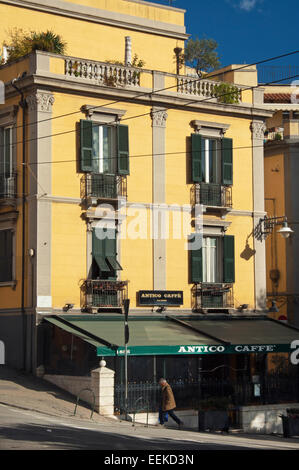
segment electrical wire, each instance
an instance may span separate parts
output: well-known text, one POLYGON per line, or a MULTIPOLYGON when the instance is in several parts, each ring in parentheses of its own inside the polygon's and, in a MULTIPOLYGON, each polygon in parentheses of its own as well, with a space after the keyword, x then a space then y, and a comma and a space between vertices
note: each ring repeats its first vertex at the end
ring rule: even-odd
MULTIPOLYGON (((277 56, 276 56, 252 63, 241 66, 233 70, 234 72, 250 67, 254 65, 259 65, 263 63, 271 61, 280 59, 292 55, 297 54, 299 51, 298 50, 290 52, 277 56)), ((48 121, 70 116, 76 114, 83 112, 80 110, 71 112, 56 116, 53 116, 49 118, 32 122, 27 124, 27 126, 37 124, 48 121)), ((156 94, 160 92, 169 90, 173 88, 177 88, 177 84, 171 86, 159 89, 151 92, 139 93, 129 99, 139 98, 143 96, 156 94)), ((228 70, 216 73, 212 73, 207 77, 202 77, 197 79, 189 78, 194 83, 204 80, 224 75, 233 71, 228 70)), ((93 110, 111 105, 113 105, 123 101, 123 99, 119 99, 111 102, 89 108, 89 110, 93 110)), ((277 82, 279 82, 287 80, 294 77, 288 77, 277 82)), ((16 129, 22 126, 15 126, 15 130, 16 129)), ((258 86, 266 86, 264 84, 258 86)))
MULTIPOLYGON (((68 131, 64 131, 60 133, 52 134, 45 136, 35 137, 30 139, 26 139, 25 141, 26 143, 31 142, 36 140, 40 140, 46 138, 56 137, 57 136, 64 135, 77 132, 76 128, 68 131)), ((253 86, 246 89, 247 90, 253 89, 256 88, 261 87, 275 83, 279 82, 282 80, 278 80, 270 82, 266 84, 253 86)), ((151 112, 145 113, 141 115, 137 115, 127 118, 122 119, 121 121, 127 120, 129 119, 133 119, 144 116, 153 114, 152 110, 151 112)), ((19 145, 17 144, 23 143, 22 139, 21 141, 13 142, 10 143, 10 146, 15 145, 19 145)), ((194 100, 195 103, 200 103, 212 98, 208 98, 200 101, 194 100)), ((295 78, 299 76, 299 74, 290 77, 286 77, 285 80, 289 79, 290 78, 295 78)), ((231 91, 230 93, 226 93, 221 95, 218 97, 225 96, 228 94, 231 94, 231 91)), ((185 106, 193 102, 193 99, 192 101, 184 104, 183 106, 185 106)), ((167 108, 168 112, 171 109, 173 110, 174 108, 167 108)), ((5 147, 5 144, 1 144, 0 147, 5 147)), ((111 123, 106 123, 108 124, 112 124, 115 122, 109 122, 111 123)), ((157 112, 161 111, 160 109, 155 112, 157 112)), ((43 162, 41 162, 36 163, 39 164, 43 162)))

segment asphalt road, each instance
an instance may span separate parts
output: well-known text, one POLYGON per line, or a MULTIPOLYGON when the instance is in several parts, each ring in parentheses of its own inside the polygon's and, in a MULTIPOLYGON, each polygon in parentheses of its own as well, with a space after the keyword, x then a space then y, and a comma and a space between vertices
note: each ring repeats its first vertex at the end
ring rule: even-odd
POLYGON ((299 442, 284 442, 274 439, 248 438, 237 436, 203 433, 146 427, 141 425, 135 426, 122 422, 100 424, 74 418, 56 418, 34 412, 22 410, 4 405, 0 405, 0 450, 101 450, 106 452, 100 454, 102 459, 110 456, 109 450, 122 452, 131 450, 156 451, 188 451, 187 455, 196 455, 204 450, 214 451, 223 450, 299 450, 299 442))

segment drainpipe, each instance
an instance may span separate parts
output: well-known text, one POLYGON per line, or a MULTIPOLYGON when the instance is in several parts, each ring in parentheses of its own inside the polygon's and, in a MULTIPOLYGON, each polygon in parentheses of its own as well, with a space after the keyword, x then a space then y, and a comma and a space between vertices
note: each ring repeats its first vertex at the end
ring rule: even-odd
POLYGON ((21 98, 19 104, 23 111, 22 122, 22 267, 21 290, 21 307, 23 326, 23 369, 26 370, 27 342, 27 328, 25 306, 25 205, 26 201, 25 190, 26 175, 25 171, 26 169, 25 165, 26 161, 26 141, 25 143, 26 135, 26 112, 25 112, 27 104, 23 93, 16 84, 20 78, 24 78, 26 71, 21 77, 17 79, 13 79, 11 83, 12 87, 20 94, 21 98))

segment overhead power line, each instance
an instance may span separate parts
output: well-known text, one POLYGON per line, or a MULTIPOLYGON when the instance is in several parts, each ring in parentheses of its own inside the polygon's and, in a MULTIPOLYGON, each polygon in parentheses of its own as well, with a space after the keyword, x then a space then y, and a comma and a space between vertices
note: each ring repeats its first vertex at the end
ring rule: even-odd
MULTIPOLYGON (((52 134, 51 134, 44 136, 36 137, 28 139, 25 140, 26 143, 38 140, 54 137, 68 134, 77 132, 76 128, 71 130, 65 131, 64 131, 60 133, 52 134)), ((120 120, 122 122, 128 120, 134 119, 148 115, 152 115, 153 113, 161 111, 160 109, 156 111, 152 111, 138 115, 132 116, 133 117, 124 118, 120 120)), ((276 81, 275 81, 265 84, 252 86, 245 89, 242 91, 246 91, 272 84, 276 83, 276 81)), ((194 102, 197 103, 202 103, 212 98, 205 98, 207 99, 199 100, 193 100, 186 103, 183 105, 185 106, 194 102)), ((19 141, 10 143, 10 146, 15 145, 17 145, 23 143, 23 140, 19 141)), ((218 96, 220 97, 225 96, 228 94, 232 94, 230 93, 225 93, 220 95, 218 96)), ((299 76, 299 74, 294 76, 285 78, 287 79, 291 78, 295 78, 299 76)), ((167 112, 168 111, 176 108, 167 108, 167 112)), ((6 145, 1 144, 0 148, 5 146, 6 145)), ((106 124, 112 124, 115 122, 113 121, 109 123, 106 124)))
MULTIPOLYGON (((297 54, 299 51, 297 50, 269 58, 253 63, 240 66, 233 70, 235 72, 252 66, 257 65, 271 61, 277 60, 291 55, 297 54)), ((56 116, 52 116, 48 118, 32 122, 25 125, 28 126, 37 124, 77 114, 82 113, 81 109, 72 112, 66 113, 56 116)), ((139 93, 130 98, 131 100, 135 98, 140 98, 147 95, 151 96, 161 92, 169 90, 175 88, 177 88, 177 84, 166 87, 153 91, 149 92, 139 93)), ((210 73, 208 78, 203 78, 203 77, 196 79, 190 77, 190 80, 194 83, 224 75, 228 73, 232 72, 232 70, 226 70, 226 71, 210 73)), ((90 111, 100 108, 116 104, 123 101, 122 99, 118 99, 107 103, 89 108, 90 111)), ((15 126, 15 130, 16 129, 23 126, 15 126)), ((294 77, 288 77, 283 80, 289 79, 294 77)), ((264 84, 259 86, 266 86, 264 84)), ((269 84, 273 82, 267 83, 269 84)))

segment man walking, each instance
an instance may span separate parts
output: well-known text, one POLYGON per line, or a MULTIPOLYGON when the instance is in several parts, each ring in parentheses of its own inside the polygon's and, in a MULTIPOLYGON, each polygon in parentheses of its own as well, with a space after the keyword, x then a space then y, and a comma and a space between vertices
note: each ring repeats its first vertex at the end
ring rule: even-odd
POLYGON ((176 404, 171 386, 168 384, 165 378, 161 378, 159 381, 162 391, 162 395, 161 406, 159 411, 159 415, 160 425, 164 425, 166 414, 168 413, 171 418, 178 424, 180 429, 182 428, 183 422, 175 415, 174 410, 176 408, 176 404))

